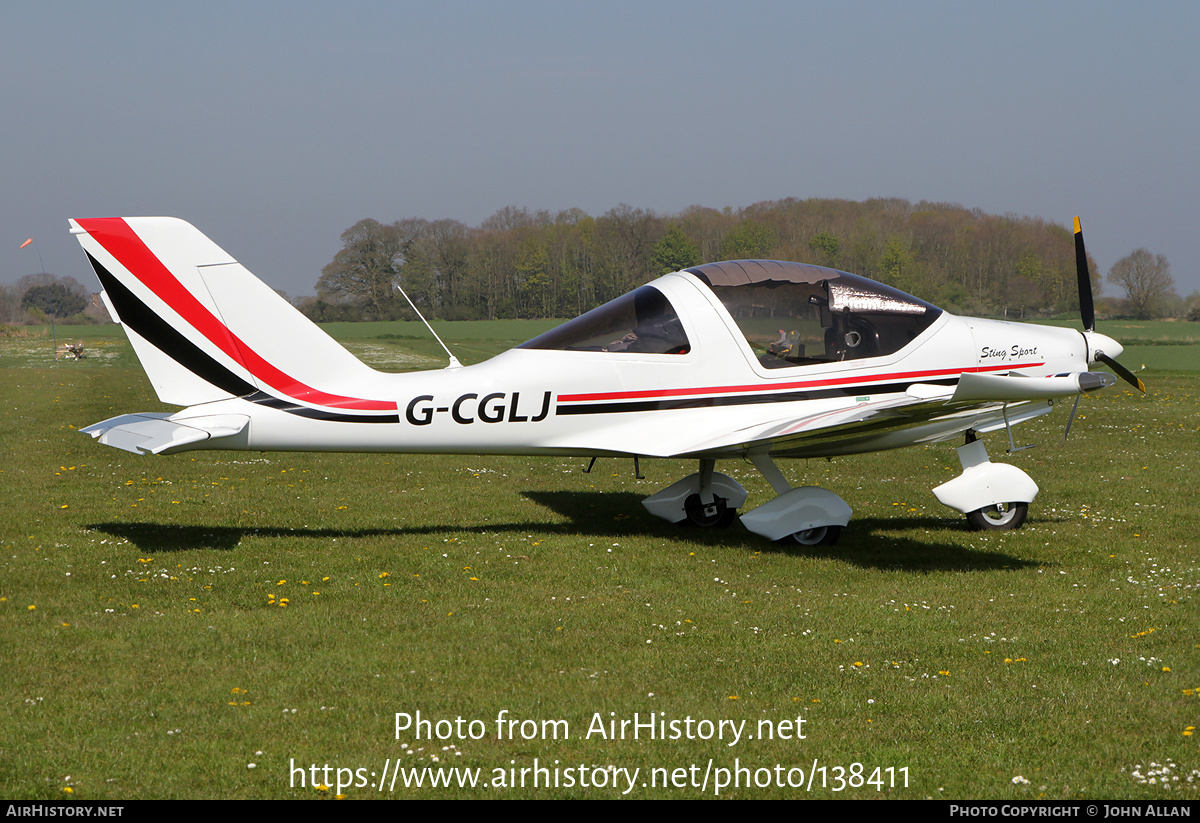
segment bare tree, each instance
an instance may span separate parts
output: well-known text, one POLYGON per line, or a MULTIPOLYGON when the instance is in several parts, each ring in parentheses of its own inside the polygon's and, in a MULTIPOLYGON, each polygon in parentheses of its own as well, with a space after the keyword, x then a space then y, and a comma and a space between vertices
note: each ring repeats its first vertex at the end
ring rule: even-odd
POLYGON ((1130 311, 1140 320, 1162 315, 1170 301, 1178 299, 1168 260, 1162 255, 1154 255, 1145 248, 1140 248, 1115 263, 1107 277, 1108 281, 1121 286, 1127 294, 1130 311))

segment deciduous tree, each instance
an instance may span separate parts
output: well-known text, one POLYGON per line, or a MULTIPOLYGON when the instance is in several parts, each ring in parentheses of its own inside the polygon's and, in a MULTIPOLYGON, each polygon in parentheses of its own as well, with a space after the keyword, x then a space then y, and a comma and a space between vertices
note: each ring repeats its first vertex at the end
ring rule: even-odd
POLYGON ((363 219, 342 234, 343 248, 323 270, 316 286, 321 297, 344 297, 359 303, 367 316, 374 318, 386 315, 394 296, 393 283, 398 273, 403 254, 402 240, 396 226, 386 226, 373 219, 363 219))
POLYGON ((833 267, 838 266, 842 242, 835 236, 827 232, 820 232, 812 237, 808 242, 809 249, 815 255, 814 264, 833 267))
POLYGON ((699 264, 701 260, 698 248, 687 236, 678 224, 672 224, 663 238, 655 245, 651 258, 651 263, 654 273, 659 275, 682 270, 699 264))
POLYGON ((1116 263, 1109 272, 1107 280, 1124 288, 1127 296, 1131 313, 1140 320, 1162 315, 1170 300, 1178 300, 1168 261, 1163 255, 1154 255, 1145 248, 1139 248, 1116 263))
POLYGON ((750 220, 746 220, 726 234, 721 244, 720 254, 723 259, 752 259, 768 257, 778 242, 778 234, 772 227, 750 220))
POLYGON ((33 286, 26 290, 21 300, 22 309, 36 308, 47 316, 52 315, 60 319, 82 312, 88 302, 80 295, 60 282, 50 284, 33 286))

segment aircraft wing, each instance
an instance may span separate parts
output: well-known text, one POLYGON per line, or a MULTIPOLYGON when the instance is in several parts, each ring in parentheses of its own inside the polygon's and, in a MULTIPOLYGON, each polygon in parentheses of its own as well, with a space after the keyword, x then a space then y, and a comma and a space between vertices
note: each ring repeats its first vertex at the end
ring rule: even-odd
POLYGON ((702 440, 681 449, 678 441, 672 444, 680 455, 719 454, 763 450, 778 454, 829 454, 858 452, 868 443, 875 449, 939 441, 954 438, 969 429, 985 434, 1050 412, 1053 398, 1074 396, 1114 384, 1115 378, 1105 373, 1083 373, 1040 378, 1009 375, 964 373, 955 386, 913 383, 903 395, 894 395, 874 401, 863 401, 851 406, 799 415, 786 415, 702 440))
POLYGON ((792 447, 802 449, 853 436, 880 434, 912 427, 916 423, 946 415, 948 411, 944 401, 929 401, 903 396, 886 400, 859 403, 846 408, 803 415, 782 416, 700 441, 678 451, 682 455, 769 450, 773 452, 786 452, 792 447))

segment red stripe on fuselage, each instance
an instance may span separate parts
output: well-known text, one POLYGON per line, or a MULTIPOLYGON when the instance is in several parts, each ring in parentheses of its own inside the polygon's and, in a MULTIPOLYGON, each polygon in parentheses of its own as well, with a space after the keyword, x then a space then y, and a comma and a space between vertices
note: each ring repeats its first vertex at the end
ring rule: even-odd
POLYGON ((187 290, 122 218, 96 218, 75 221, 106 249, 119 263, 207 339, 257 379, 289 397, 306 403, 334 408, 395 411, 398 407, 395 402, 360 399, 329 394, 311 387, 283 372, 259 355, 229 329, 187 290))
POLYGON ((865 375, 795 382, 714 387, 701 387, 677 389, 663 389, 620 392, 559 395, 558 402, 573 402, 677 397, 755 392, 774 392, 785 390, 859 384, 871 382, 888 382, 937 378, 970 373, 1010 370, 1040 366, 1044 363, 1031 363, 890 373, 876 373, 865 375))

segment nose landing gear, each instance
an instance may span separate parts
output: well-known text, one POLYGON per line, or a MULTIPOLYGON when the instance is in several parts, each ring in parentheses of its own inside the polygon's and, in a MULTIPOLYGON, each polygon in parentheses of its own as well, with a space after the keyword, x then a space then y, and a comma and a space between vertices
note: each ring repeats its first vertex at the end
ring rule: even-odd
POLYGON ((933 489, 934 494, 940 502, 963 513, 970 527, 975 530, 1011 530, 1019 528, 1025 521, 1029 504, 1036 496, 1039 490, 1035 482, 1023 471, 1012 465, 991 463, 982 440, 972 439, 957 450, 964 471, 958 477, 933 489))

